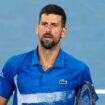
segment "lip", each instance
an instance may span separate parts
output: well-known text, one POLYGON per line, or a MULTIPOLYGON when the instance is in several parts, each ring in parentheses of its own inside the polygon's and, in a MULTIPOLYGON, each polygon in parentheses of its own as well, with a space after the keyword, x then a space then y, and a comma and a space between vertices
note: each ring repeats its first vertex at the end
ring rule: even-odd
POLYGON ((44 34, 46 35, 43 35, 44 38, 54 38, 50 35, 44 34))
POLYGON ((43 39, 47 41, 51 41, 52 39, 52 37, 46 36, 44 36, 43 39))
POLYGON ((44 37, 44 39, 49 40, 53 39, 49 37, 44 37))

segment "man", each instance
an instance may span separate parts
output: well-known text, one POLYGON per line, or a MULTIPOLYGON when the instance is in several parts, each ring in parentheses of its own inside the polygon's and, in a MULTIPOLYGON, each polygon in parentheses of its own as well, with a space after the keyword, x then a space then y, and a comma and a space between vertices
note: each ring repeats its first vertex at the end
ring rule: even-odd
POLYGON ((36 28, 36 33, 38 34, 39 40, 38 47, 34 50, 27 53, 15 56, 9 59, 3 68, 2 73, 3 71, 2 82, 2 90, 0 100, 0 105, 5 105, 12 94, 14 91, 14 94, 13 105, 74 105, 75 99, 76 94, 80 85, 85 81, 89 81, 92 83, 91 77, 90 74, 89 69, 86 64, 79 60, 66 53, 62 50, 60 45, 61 41, 62 38, 66 36, 67 30, 65 26, 66 24, 66 16, 64 10, 60 7, 56 5, 51 4, 46 6, 41 10, 39 17, 39 23, 36 28))

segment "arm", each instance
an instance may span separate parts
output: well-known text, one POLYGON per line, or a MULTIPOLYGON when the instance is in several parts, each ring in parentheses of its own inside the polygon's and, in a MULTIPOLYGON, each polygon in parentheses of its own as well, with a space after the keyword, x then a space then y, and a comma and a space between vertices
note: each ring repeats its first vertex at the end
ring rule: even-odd
POLYGON ((4 66, 2 70, 1 69, 0 78, 0 105, 7 105, 7 103, 14 90, 14 83, 12 77, 13 77, 12 74, 13 67, 11 66, 9 62, 7 62, 4 66))
POLYGON ((80 76, 81 76, 80 83, 83 83, 83 81, 89 81, 93 87, 95 96, 95 101, 97 101, 99 99, 97 94, 95 90, 95 88, 93 84, 93 83, 90 72, 89 68, 86 66, 84 70, 82 72, 80 76))
POLYGON ((6 99, 2 97, 0 97, 0 105, 6 105, 7 103, 7 99, 6 99))

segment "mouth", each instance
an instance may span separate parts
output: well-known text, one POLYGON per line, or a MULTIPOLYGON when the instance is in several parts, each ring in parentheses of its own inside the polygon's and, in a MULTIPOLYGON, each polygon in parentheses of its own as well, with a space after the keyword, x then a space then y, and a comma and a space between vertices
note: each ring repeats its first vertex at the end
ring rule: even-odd
POLYGON ((43 40, 49 42, 53 41, 52 40, 52 38, 50 37, 44 37, 43 40))
POLYGON ((43 37, 43 39, 47 41, 51 41, 53 38, 51 35, 47 34, 46 33, 43 37))

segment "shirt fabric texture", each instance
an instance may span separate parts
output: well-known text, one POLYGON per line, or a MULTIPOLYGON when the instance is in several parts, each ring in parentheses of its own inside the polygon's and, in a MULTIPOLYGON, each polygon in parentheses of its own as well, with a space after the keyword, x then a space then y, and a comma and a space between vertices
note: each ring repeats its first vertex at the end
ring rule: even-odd
MULTIPOLYGON (((90 72, 88 66, 83 62, 79 60, 68 54, 61 49, 60 50, 58 55, 56 59, 54 64, 46 71, 43 70, 42 66, 39 61, 38 55, 37 48, 36 49, 26 53, 11 57, 6 63, 3 68, 2 72, 2 76, 0 80, 1 80, 0 85, 0 95, 1 96, 5 98, 9 99, 13 92, 14 90, 14 94, 13 105, 74 105, 76 95, 79 87, 83 82, 84 81, 90 81, 93 85, 92 80, 90 74, 90 72)), ((96 101, 98 98, 96 94, 96 96, 96 101)))

